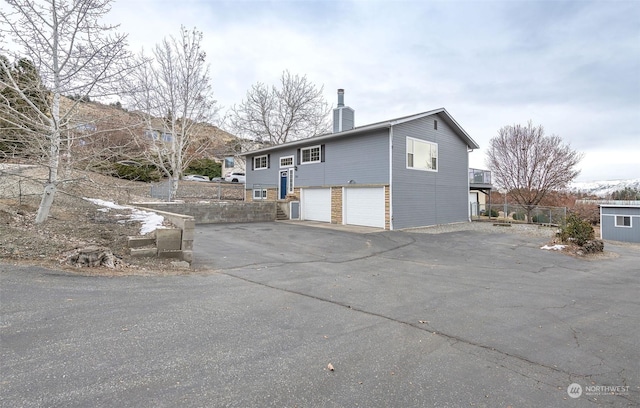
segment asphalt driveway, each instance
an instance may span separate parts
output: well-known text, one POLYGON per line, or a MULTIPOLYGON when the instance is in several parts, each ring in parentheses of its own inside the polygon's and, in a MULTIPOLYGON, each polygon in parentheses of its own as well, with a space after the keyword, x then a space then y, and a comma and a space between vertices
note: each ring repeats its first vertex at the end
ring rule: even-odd
POLYGON ((616 256, 591 261, 540 250, 540 238, 500 233, 459 232, 435 235, 395 232, 358 233, 282 223, 260 223, 200 226, 196 229, 195 267, 215 268, 215 272, 166 277, 99 278, 78 276, 37 268, 0 264, 0 407, 64 406, 307 407, 508 407, 638 406, 640 400, 640 253, 637 246, 606 245, 616 256), (582 396, 568 394, 567 389, 573 382, 582 388, 582 396))

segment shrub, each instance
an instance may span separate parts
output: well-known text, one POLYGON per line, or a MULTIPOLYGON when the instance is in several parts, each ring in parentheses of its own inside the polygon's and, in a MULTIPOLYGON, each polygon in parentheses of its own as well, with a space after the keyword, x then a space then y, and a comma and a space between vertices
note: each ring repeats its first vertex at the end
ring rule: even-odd
POLYGON ((549 215, 547 214, 539 214, 532 216, 532 219, 533 223, 547 224, 550 222, 549 215))
POLYGON ((515 212, 517 213, 513 213, 513 219, 519 221, 524 221, 525 219, 526 218, 524 213, 522 212, 515 212))
POLYGON ((159 181, 161 177, 160 173, 155 166, 149 165, 145 165, 135 166, 126 164, 116 163, 115 162, 114 167, 115 176, 124 179, 146 182, 159 181))
POLYGON ((493 208, 491 208, 489 213, 490 217, 496 217, 496 219, 499 215, 499 211, 497 209, 493 208))
POLYGON ((566 224, 561 228, 560 237, 563 242, 567 242, 571 241, 576 243, 577 245, 582 246, 588 241, 593 240, 595 235, 593 228, 590 222, 581 218, 576 213, 572 213, 567 217, 566 224))
POLYGON ((210 159, 195 159, 190 163, 189 167, 185 170, 184 174, 195 174, 207 176, 211 179, 215 177, 221 177, 221 164, 210 159))

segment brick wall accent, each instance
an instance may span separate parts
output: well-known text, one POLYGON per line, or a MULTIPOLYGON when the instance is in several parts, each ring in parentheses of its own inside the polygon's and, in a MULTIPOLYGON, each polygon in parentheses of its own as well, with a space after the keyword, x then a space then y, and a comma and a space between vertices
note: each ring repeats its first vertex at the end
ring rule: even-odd
POLYGON ((331 224, 343 224, 343 216, 342 212, 343 206, 343 187, 331 187, 331 224))
POLYGON ((390 186, 386 185, 388 186, 385 186, 385 230, 390 230, 391 228, 390 205, 390 186))
POLYGON ((287 197, 286 197, 288 201, 299 201, 300 199, 300 188, 298 187, 294 187, 294 189, 293 193, 287 195, 287 197))
POLYGON ((269 201, 276 201, 278 198, 278 190, 274 188, 268 188, 267 191, 267 196, 265 200, 254 200, 253 195, 253 189, 246 189, 245 192, 245 201, 248 202, 269 201))

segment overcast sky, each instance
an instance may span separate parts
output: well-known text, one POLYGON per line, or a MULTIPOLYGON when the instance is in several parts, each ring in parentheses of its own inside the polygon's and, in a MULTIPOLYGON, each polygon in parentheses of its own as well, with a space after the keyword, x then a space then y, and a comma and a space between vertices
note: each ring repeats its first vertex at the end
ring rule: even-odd
POLYGON ((354 109, 358 126, 444 107, 482 148, 471 153, 471 167, 486 168, 484 149, 502 126, 532 122, 544 125, 547 134, 558 134, 575 149, 584 153, 579 181, 640 178, 640 1, 292 1, 116 0, 109 18, 128 34, 132 50, 149 49, 168 35, 178 36, 180 25, 202 30, 216 98, 224 108, 241 102, 250 86, 258 81, 274 85, 284 69, 302 75, 323 88, 329 104, 337 104, 336 88, 345 88, 345 103, 354 109))

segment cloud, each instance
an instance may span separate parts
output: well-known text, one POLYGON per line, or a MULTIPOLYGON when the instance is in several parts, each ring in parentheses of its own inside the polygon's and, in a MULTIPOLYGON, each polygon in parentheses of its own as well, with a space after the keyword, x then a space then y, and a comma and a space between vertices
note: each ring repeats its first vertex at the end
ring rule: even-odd
MULTIPOLYGON (((168 1, 134 0, 114 3, 113 21, 122 23, 122 30, 129 33, 133 48, 150 47, 169 34, 177 35, 180 24, 204 30, 204 47, 209 61, 216 98, 227 107, 241 102, 250 86, 258 82, 275 84, 283 70, 306 76, 313 82, 324 87, 325 96, 330 103, 336 104, 336 88, 345 88, 345 102, 355 109, 357 126, 441 107, 445 107, 482 147, 505 125, 531 121, 544 125, 548 134, 558 134, 575 148, 586 153, 582 180, 588 174, 609 178, 637 177, 638 171, 617 160, 628 151, 640 154, 640 46, 640 3, 633 1, 600 2, 596 1, 541 1, 437 2, 407 1, 168 1)), ((483 149, 471 155, 471 165, 484 167, 483 149)))

